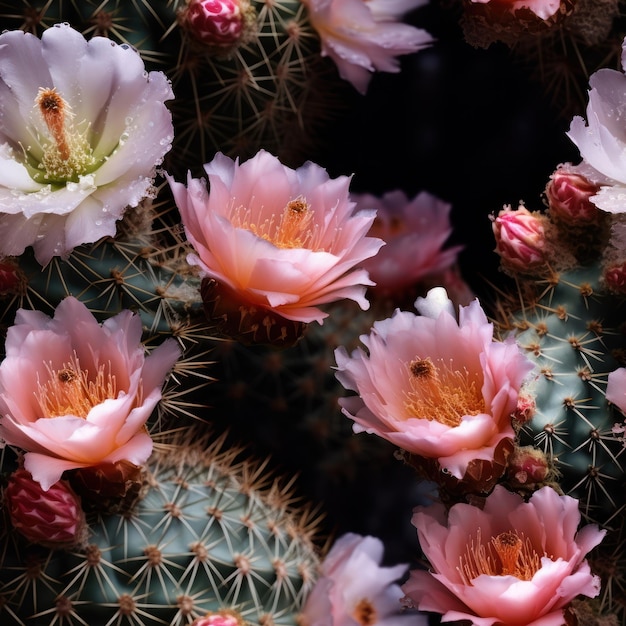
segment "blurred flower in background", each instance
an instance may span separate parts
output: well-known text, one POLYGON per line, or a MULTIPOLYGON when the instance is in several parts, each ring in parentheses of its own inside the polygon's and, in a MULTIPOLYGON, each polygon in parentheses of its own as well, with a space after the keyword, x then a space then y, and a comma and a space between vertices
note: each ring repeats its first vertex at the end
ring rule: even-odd
POLYGON ((427 616, 413 613, 402 614, 401 599, 403 595, 398 582, 407 571, 407 565, 398 565, 390 567, 381 566, 384 548, 383 543, 374 537, 348 533, 336 540, 322 564, 321 575, 307 599, 302 611, 302 623, 306 626, 373 626, 377 625, 396 626, 427 626, 427 616))
POLYGON ((425 4, 427 0, 303 0, 309 11, 311 24, 321 38, 322 55, 330 57, 336 64, 341 77, 349 82, 361 93, 366 93, 373 71, 391 72, 398 72, 400 68, 397 56, 416 52, 432 44, 433 39, 427 32, 399 21, 406 13, 425 4))
POLYGON ((378 197, 368 194, 351 194, 351 198, 357 205, 357 209, 376 209, 376 218, 368 235, 382 239, 386 243, 376 256, 365 261, 363 265, 375 284, 372 288, 375 292, 387 295, 398 294, 429 277, 446 272, 455 264, 462 245, 443 249, 452 232, 449 216, 451 205, 426 192, 421 192, 410 200, 402 190, 395 190, 378 197))

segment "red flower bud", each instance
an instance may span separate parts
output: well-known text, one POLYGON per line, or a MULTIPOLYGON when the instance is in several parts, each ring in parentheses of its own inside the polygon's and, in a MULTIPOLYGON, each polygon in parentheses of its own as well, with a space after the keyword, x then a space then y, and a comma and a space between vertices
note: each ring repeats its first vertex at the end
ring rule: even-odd
POLYGON ((626 262, 608 267, 604 272, 604 279, 609 290, 616 293, 626 294, 626 262))
POLYGON ((558 168, 552 175, 545 191, 551 214, 558 219, 569 222, 593 222, 599 214, 599 210, 589 199, 596 194, 599 187, 580 175, 558 168))
POLYGON ((203 43, 210 45, 223 46, 230 46, 236 44, 241 37, 245 19, 245 12, 242 8, 242 0, 190 0, 184 11, 182 22, 192 36, 203 43))
POLYGON ((44 491, 38 482, 34 481, 30 473, 24 469, 18 469, 9 478, 4 494, 8 512, 13 527, 29 541, 51 547, 58 547, 77 544, 82 540, 86 527, 85 516, 79 499, 67 482, 62 480, 52 485, 48 491, 44 491))

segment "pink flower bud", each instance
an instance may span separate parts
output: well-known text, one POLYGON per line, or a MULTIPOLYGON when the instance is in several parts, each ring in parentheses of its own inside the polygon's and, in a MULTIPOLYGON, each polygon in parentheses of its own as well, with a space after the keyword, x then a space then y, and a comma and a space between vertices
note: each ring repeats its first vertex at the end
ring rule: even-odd
POLYGON ((608 267, 604 272, 604 280, 609 290, 616 293, 626 294, 626 262, 608 267))
POLYGON ((596 194, 599 188, 581 175, 562 169, 557 169, 552 175, 545 191, 552 215, 561 220, 571 222, 590 222, 595 220, 600 211, 589 199, 596 194))
POLYGON ((523 390, 518 397, 517 406, 513 414, 514 419, 520 424, 524 424, 534 417, 536 410, 536 401, 535 396, 523 390))
POLYGON ((60 480, 44 491, 39 483, 33 479, 30 473, 24 469, 18 469, 10 476, 4 493, 7 509, 13 527, 29 541, 52 547, 75 544, 80 542, 86 529, 85 516, 78 497, 66 481, 60 480))
POLYGON ((244 11, 242 11, 241 0, 190 0, 184 12, 182 22, 196 39, 208 45, 229 46, 237 43, 241 36, 244 25, 244 11))
POLYGON ((496 241, 496 251, 505 263, 516 269, 526 270, 543 262, 546 243, 544 224, 546 219, 536 213, 532 213, 521 205, 517 210, 513 210, 509 207, 504 208, 493 221, 492 227, 496 241))
POLYGON ((234 611, 223 610, 223 611, 209 613, 203 617, 198 618, 193 622, 191 626, 242 626, 244 623, 243 619, 234 611))

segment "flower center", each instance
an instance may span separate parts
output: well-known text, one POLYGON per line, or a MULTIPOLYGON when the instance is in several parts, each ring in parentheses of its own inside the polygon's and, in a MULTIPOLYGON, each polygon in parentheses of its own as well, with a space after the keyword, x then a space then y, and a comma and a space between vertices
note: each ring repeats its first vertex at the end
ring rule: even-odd
POLYGON ((72 114, 70 106, 54 88, 40 88, 35 103, 49 132, 49 140, 43 142, 43 156, 37 168, 43 172, 37 172, 34 177, 39 182, 54 182, 72 180, 77 181, 79 176, 88 172, 96 163, 91 147, 85 136, 85 132, 79 132, 72 124, 72 114))
POLYGON ((250 211, 241 207, 237 208, 232 212, 231 221, 236 228, 243 228, 268 241, 279 248, 310 248, 318 227, 311 227, 313 212, 304 198, 299 197, 288 202, 277 219, 276 213, 259 223, 253 221, 250 211))
POLYGON ((484 412, 485 407, 484 400, 480 391, 481 383, 478 375, 470 375, 466 368, 462 370, 455 369, 452 361, 446 364, 442 359, 437 359, 436 365, 430 358, 422 359, 418 357, 408 364, 410 390, 406 392, 405 408, 411 417, 436 421, 448 426, 455 427, 461 423, 463 416, 474 415, 484 412))
POLYGON ((376 609, 368 598, 364 598, 359 601, 355 607, 353 614, 354 619, 362 626, 371 626, 377 622, 377 614, 376 609))
POLYGON ((94 377, 90 376, 90 371, 81 369, 78 358, 75 351, 70 360, 62 365, 61 369, 55 370, 50 363, 46 365, 48 380, 42 384, 38 379, 38 387, 35 395, 45 418, 66 415, 71 415, 86 418, 92 408, 108 399, 116 398, 118 394, 116 378, 111 372, 111 366, 110 362, 100 365, 94 377))
POLYGON ((482 574, 493 576, 505 576, 510 575, 525 581, 531 580, 534 575, 541 567, 541 558, 529 540, 523 534, 516 531, 507 531, 491 538, 487 544, 483 543, 480 528, 476 537, 476 541, 472 540, 459 560, 458 570, 464 584, 471 586, 472 580, 482 574))

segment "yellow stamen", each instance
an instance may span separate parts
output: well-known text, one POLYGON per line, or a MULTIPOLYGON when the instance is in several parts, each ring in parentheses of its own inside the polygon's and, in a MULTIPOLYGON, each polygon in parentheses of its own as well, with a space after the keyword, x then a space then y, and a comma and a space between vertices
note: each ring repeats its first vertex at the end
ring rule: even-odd
POLYGON ((289 201, 283 209, 277 223, 275 214, 258 225, 252 220, 250 211, 240 207, 233 211, 231 217, 232 224, 238 228, 243 228, 268 241, 279 248, 299 248, 310 247, 315 233, 315 228, 310 228, 313 217, 313 212, 304 198, 300 197, 289 201))
POLYGON ((422 359, 418 357, 408 364, 410 390, 406 392, 405 408, 410 416, 429 420, 433 420, 452 427, 458 426, 465 415, 474 415, 484 412, 485 406, 481 391, 481 381, 478 374, 470 375, 467 369, 457 370, 452 363, 446 364, 442 359, 438 359, 436 364, 429 358, 422 359))
POLYGON ((476 536, 467 547, 465 553, 460 557, 457 569, 465 585, 472 585, 471 581, 482 574, 493 576, 505 576, 510 575, 525 581, 531 580, 534 575, 541 567, 541 557, 532 545, 529 539, 516 531, 507 531, 491 538, 488 543, 483 543, 480 528, 476 536))
POLYGON ((118 394, 116 377, 111 372, 111 363, 99 365, 94 377, 88 370, 82 370, 77 355, 74 353, 68 362, 64 363, 61 369, 54 370, 51 364, 46 365, 48 380, 42 384, 39 380, 36 396, 44 417, 55 417, 63 415, 71 415, 86 418, 91 408, 103 402, 107 399, 116 398, 118 394))

